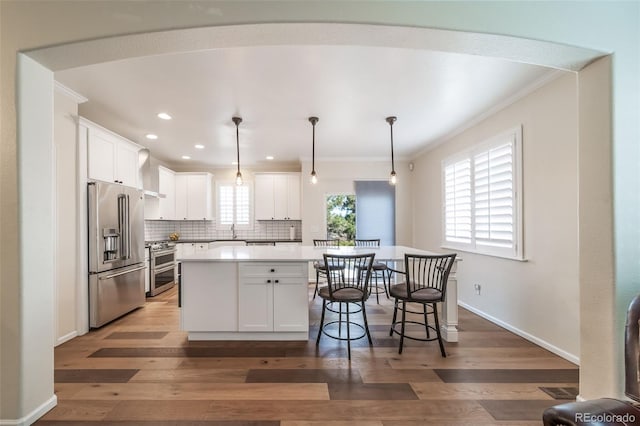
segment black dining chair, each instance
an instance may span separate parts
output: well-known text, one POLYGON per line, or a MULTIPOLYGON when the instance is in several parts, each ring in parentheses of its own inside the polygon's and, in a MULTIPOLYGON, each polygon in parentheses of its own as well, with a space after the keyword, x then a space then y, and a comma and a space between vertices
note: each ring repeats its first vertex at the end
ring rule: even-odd
MULTIPOLYGON (((379 293, 380 295, 383 291, 388 299, 389 297, 387 286, 387 279, 391 274, 387 264, 383 262, 374 262, 372 266, 372 276, 370 282, 370 293, 376 295, 376 301, 379 305, 379 293), (382 290, 380 287, 378 279, 382 278, 382 290)), ((355 239, 354 241, 355 247, 380 247, 380 239, 355 239)))
MULTIPOLYGON (((326 277, 327 269, 325 265, 323 260, 314 261, 313 265, 316 273, 316 279, 314 292, 313 297, 314 300, 318 292, 319 287, 319 283, 320 277, 326 277)), ((325 239, 327 240, 319 239, 314 239, 313 242, 315 247, 335 248, 339 248, 339 239, 325 239)))
POLYGON ((351 340, 361 339, 366 335, 371 346, 372 341, 368 326, 365 303, 369 295, 369 282, 371 274, 371 269, 375 255, 375 253, 353 255, 323 254, 323 258, 326 269, 327 286, 319 288, 318 294, 323 300, 322 311, 316 345, 318 347, 322 333, 334 339, 347 340, 348 352, 348 359, 351 360, 351 340), (350 315, 355 313, 350 310, 351 304, 357 304, 363 318, 363 325, 351 320, 350 315), (326 311, 338 313, 338 319, 324 324, 326 311), (359 329, 363 332, 356 336, 352 336, 351 327, 359 329), (338 303, 340 307, 339 311, 329 309, 328 305, 338 303), (337 325, 337 330, 327 331, 327 326, 337 325), (343 322, 343 305, 346 318, 343 322), (343 328, 345 329, 346 337, 343 337, 343 328))
POLYGON ((437 303, 444 302, 449 275, 457 254, 431 255, 404 254, 404 271, 391 270, 405 276, 404 282, 390 285, 389 293, 395 300, 393 317, 390 331, 390 335, 396 334, 400 335, 399 354, 402 354, 404 338, 421 341, 429 341, 438 340, 442 357, 446 357, 445 351, 440 329, 437 307, 437 303), (410 336, 405 333, 406 323, 424 326, 426 333, 426 338, 410 336), (422 304, 422 311, 413 311, 408 309, 407 303, 422 304), (407 313, 421 315, 424 322, 415 319, 406 319, 407 313), (430 325, 428 321, 428 315, 433 315, 435 326, 430 325), (402 311, 401 320, 397 321, 398 310, 402 311), (437 337, 431 337, 431 331, 435 331, 437 337), (400 330, 396 329, 400 325, 400 330))

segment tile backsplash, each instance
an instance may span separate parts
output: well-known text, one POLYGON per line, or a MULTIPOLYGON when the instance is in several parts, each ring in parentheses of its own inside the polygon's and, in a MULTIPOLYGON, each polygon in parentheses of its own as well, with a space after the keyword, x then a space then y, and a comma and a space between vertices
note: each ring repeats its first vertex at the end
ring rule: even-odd
MULTIPOLYGON (((181 240, 220 239, 232 239, 232 234, 231 229, 225 230, 216 229, 216 220, 195 220, 191 221, 187 220, 174 221, 160 220, 145 220, 145 241, 153 241, 168 240, 171 233, 178 233, 181 240)), ((301 221, 297 220, 287 220, 277 221, 255 221, 254 226, 252 230, 236 230, 237 239, 269 239, 288 240, 290 237, 290 227, 293 226, 295 233, 295 239, 301 239, 301 221)))

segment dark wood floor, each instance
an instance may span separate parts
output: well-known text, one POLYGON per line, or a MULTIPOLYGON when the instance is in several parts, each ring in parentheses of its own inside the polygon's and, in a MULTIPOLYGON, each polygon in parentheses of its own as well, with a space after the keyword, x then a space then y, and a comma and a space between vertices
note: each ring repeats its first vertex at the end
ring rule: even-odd
POLYGON ((366 304, 374 344, 371 348, 363 338, 352 345, 352 362, 347 361, 346 343, 323 337, 319 349, 315 345, 321 303, 318 298, 310 302, 311 324, 309 342, 189 342, 180 330, 176 288, 148 300, 144 307, 98 330, 72 340, 55 349, 55 389, 59 404, 39 421, 37 425, 216 425, 347 426, 498 425, 539 425, 544 408, 566 401, 552 398, 554 388, 568 399, 577 392, 578 370, 576 366, 465 310, 460 310, 460 342, 446 344, 447 358, 441 358, 437 342, 408 342, 402 355, 397 354, 398 337, 388 335, 392 304, 385 299, 378 306, 372 297, 366 304))

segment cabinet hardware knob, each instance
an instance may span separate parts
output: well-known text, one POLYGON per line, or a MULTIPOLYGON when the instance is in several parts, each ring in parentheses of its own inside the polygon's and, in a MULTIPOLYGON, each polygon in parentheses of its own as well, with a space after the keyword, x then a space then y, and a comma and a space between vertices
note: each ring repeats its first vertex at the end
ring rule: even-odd
POLYGON ((267 283, 271 283, 271 282, 270 278, 268 281, 267 279, 267 283))
POLYGON ((279 280, 275 280, 275 283, 279 283, 279 280))
POLYGON ((271 269, 270 272, 273 272, 271 273, 275 272, 275 269, 271 269))

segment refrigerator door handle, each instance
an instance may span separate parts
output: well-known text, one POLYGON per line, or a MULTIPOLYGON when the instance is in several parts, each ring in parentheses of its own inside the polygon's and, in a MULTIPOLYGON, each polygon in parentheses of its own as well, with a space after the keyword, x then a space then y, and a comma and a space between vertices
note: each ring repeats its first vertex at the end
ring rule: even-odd
POLYGON ((120 194, 118 197, 118 215, 119 227, 121 238, 121 259, 129 259, 131 254, 130 228, 129 217, 129 197, 125 194, 120 194))
POLYGON ((128 269, 128 270, 117 273, 102 277, 99 277, 99 280, 107 280, 123 275, 133 272, 135 272, 147 268, 144 265, 133 269, 128 269))

